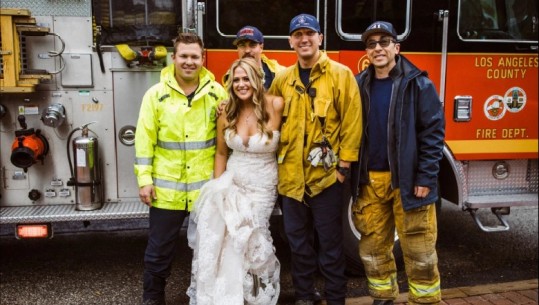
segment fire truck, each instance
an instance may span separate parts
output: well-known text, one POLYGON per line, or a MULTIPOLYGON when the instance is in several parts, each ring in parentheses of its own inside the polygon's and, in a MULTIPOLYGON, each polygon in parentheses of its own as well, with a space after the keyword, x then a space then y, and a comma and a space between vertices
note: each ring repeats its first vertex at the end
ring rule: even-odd
MULTIPOLYGON (((148 218, 148 208, 139 201, 137 183, 133 173, 134 151, 134 135, 140 103, 145 90, 158 81, 161 69, 170 62, 171 40, 181 31, 197 32, 203 39, 206 47, 205 64, 219 80, 238 55, 232 43, 238 30, 245 25, 257 26, 265 34, 264 53, 286 66, 295 64, 296 56, 288 45, 288 23, 298 13, 310 13, 319 19, 324 37, 322 48, 334 59, 346 65, 357 74, 369 65, 361 38, 363 30, 376 19, 392 22, 397 30, 402 53, 427 73, 435 84, 445 111, 446 135, 439 179, 442 202, 456 205, 472 218, 483 232, 496 232, 510 230, 510 208, 517 206, 538 206, 538 27, 537 0, 359 0, 355 1, 217 0, 208 1, 186 0, 3 0, 0 4, 1 13, 0 144, 0 225, 12 228, 18 237, 51 237, 55 224, 72 221, 90 222, 148 218)), ((361 265, 357 254, 357 242, 361 237, 351 222, 350 201, 343 204, 346 252, 352 267, 361 265)))

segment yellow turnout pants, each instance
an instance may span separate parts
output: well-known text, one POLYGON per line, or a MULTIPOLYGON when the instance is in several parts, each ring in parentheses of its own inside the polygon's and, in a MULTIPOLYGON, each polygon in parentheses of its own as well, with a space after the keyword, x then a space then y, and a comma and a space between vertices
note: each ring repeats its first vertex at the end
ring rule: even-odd
POLYGON ((391 190, 391 172, 369 172, 370 183, 362 187, 360 196, 353 206, 354 222, 356 227, 361 234, 361 239, 359 243, 359 254, 363 263, 368 281, 369 293, 373 298, 393 300, 399 295, 395 260, 392 252, 396 228, 404 257, 405 269, 409 285, 408 301, 412 304, 426 304, 439 303, 441 299, 440 277, 437 265, 438 261, 435 245, 437 236, 437 228, 435 204, 431 204, 408 211, 403 210, 399 189, 391 190))

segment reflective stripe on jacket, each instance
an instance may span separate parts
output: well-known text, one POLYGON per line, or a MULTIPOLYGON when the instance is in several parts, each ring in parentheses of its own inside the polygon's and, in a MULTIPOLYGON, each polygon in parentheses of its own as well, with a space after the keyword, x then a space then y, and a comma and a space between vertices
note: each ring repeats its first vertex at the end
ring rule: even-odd
POLYGON ((137 177, 139 187, 151 184, 155 186, 157 198, 152 204, 154 207, 173 210, 191 210, 203 184, 211 178, 213 169, 216 140, 216 109, 220 102, 227 97, 226 92, 220 84, 214 80, 213 74, 203 67, 200 73, 199 85, 193 98, 190 102, 178 84, 174 76, 174 65, 170 65, 162 70, 160 82, 149 89, 145 94, 143 98, 136 130, 135 143, 136 158, 135 163, 135 173, 137 177))
POLYGON ((304 194, 315 196, 336 182, 335 165, 326 172, 322 166, 313 167, 307 159, 310 151, 319 146, 324 133, 337 157, 345 161, 357 161, 362 132, 361 113, 361 105, 358 87, 351 70, 345 66, 330 59, 324 51, 310 72, 310 95, 300 79, 298 63, 277 74, 270 89, 270 93, 283 97, 285 102, 281 132, 281 137, 278 153, 279 175, 278 189, 280 194, 302 202, 304 194), (321 127, 323 119, 325 127, 321 127))

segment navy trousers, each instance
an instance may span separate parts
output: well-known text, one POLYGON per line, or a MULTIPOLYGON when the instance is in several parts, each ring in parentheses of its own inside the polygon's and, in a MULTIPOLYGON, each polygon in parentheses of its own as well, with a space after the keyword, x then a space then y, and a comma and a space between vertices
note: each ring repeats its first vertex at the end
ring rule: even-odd
POLYGON ((167 279, 171 273, 171 267, 179 238, 179 233, 185 218, 189 213, 185 211, 168 210, 151 207, 149 217, 149 231, 148 242, 144 257, 143 290, 143 300, 153 299, 161 302, 165 302, 165 288, 167 279))
POLYGON ((291 251, 291 268, 296 300, 314 300, 314 283, 318 266, 325 280, 325 298, 328 305, 345 305, 347 279, 345 275, 345 259, 343 249, 342 212, 344 184, 337 182, 321 193, 313 197, 305 196, 304 203, 284 196, 282 202, 284 227, 291 251), (315 246, 315 232, 319 244, 315 246))

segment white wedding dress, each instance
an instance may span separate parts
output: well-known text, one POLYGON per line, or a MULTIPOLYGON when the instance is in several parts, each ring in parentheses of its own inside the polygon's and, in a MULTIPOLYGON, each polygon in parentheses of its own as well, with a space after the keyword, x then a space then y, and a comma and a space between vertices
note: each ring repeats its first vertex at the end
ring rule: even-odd
POLYGON ((249 137, 246 144, 239 135, 225 130, 225 142, 233 151, 228 160, 225 172, 218 179, 213 179, 204 185, 190 217, 188 232, 189 245, 193 250, 191 284, 187 292, 190 298, 190 305, 240 305, 245 304, 268 305, 276 304, 280 290, 279 280, 280 274, 280 264, 275 254, 275 250, 269 229, 269 221, 277 196, 277 166, 275 153, 280 137, 279 131, 273 131, 273 137, 269 142, 267 134, 259 134, 249 137))

